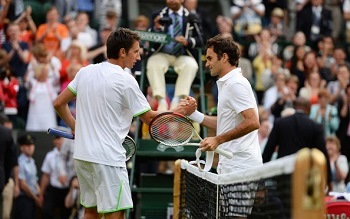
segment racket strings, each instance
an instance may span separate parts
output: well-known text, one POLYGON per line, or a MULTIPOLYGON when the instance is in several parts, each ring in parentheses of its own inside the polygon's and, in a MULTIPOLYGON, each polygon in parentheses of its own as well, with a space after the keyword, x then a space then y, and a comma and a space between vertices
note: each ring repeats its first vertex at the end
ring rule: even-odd
POLYGON ((150 132, 154 139, 169 146, 176 146, 188 143, 192 139, 193 135, 193 128, 190 122, 185 118, 176 116, 171 114, 159 117, 155 120, 150 128, 150 132))
POLYGON ((123 145, 123 146, 126 151, 126 160, 128 160, 132 157, 136 150, 135 142, 131 139, 129 138, 125 138, 125 139, 122 145, 123 145))

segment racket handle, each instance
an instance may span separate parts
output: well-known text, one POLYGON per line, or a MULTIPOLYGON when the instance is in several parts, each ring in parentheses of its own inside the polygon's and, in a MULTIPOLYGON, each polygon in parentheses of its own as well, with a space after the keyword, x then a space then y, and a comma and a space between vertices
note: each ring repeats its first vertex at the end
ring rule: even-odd
POLYGON ((215 148, 215 152, 226 157, 226 158, 231 159, 233 156, 234 155, 230 152, 217 148, 216 150, 215 148))
POLYGON ((52 128, 49 128, 47 132, 48 134, 57 136, 62 137, 69 139, 74 139, 75 136, 72 134, 67 132, 52 128))

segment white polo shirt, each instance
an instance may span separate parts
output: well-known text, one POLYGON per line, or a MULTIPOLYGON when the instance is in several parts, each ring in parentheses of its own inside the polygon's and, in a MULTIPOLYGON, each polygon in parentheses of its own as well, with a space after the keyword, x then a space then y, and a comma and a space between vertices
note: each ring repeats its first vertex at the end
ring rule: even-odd
POLYGON ((48 174, 50 177, 50 185, 56 188, 68 188, 69 186, 69 182, 67 182, 63 185, 60 183, 59 178, 60 174, 58 169, 57 167, 57 163, 59 159, 60 153, 59 155, 59 150, 55 147, 53 150, 47 153, 43 162, 41 169, 42 172, 48 174))
MULTIPOLYGON (((242 75, 240 68, 236 68, 217 81, 219 95, 218 96, 217 135, 227 132, 237 127, 245 118, 240 113, 245 110, 252 108, 258 113, 257 103, 250 84, 248 80, 242 75)), ((262 160, 260 148, 258 140, 258 131, 256 130, 241 137, 219 145, 219 148, 229 151, 233 153, 233 159, 228 159, 220 154, 219 165, 231 166, 232 170, 246 169, 262 165, 262 160)))
POLYGON ((151 109, 144 95, 140 90, 135 78, 123 70, 120 66, 107 62, 87 66, 81 69, 77 74, 72 82, 67 86, 71 91, 77 95, 76 104, 76 116, 75 139, 74 159, 92 162, 107 165, 125 167, 125 152, 122 143, 129 130, 133 118, 146 112, 151 109))

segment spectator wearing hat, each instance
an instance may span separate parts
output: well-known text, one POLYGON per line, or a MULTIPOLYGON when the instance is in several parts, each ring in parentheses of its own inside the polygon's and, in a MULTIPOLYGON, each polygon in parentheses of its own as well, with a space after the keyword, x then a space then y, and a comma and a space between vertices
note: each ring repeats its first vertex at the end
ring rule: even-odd
POLYGON ((280 8, 274 8, 271 13, 270 22, 268 28, 270 31, 272 36, 273 36, 280 40, 285 39, 285 32, 284 15, 284 11, 280 8))
POLYGON ((289 9, 294 6, 293 4, 294 0, 291 4, 289 0, 277 0, 279 1, 273 0, 264 0, 262 1, 265 7, 265 11, 263 19, 263 26, 265 27, 269 25, 271 21, 271 16, 272 12, 275 8, 279 8, 283 10, 284 12, 288 17, 289 20, 290 14, 291 13, 289 9))
POLYGON ((15 199, 14 208, 14 218, 17 219, 33 218, 37 218, 37 207, 40 206, 39 197, 40 190, 39 187, 38 182, 37 167, 33 158, 33 156, 35 149, 35 144, 33 136, 26 134, 18 138, 18 142, 20 149, 21 153, 18 159, 19 171, 19 175, 20 195, 15 199))

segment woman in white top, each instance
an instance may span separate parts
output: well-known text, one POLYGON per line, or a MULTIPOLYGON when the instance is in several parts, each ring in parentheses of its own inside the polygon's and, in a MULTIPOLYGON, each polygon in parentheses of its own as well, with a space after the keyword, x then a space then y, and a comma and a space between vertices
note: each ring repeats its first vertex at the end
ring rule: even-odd
POLYGON ((346 190, 345 179, 347 175, 349 170, 348 161, 346 157, 340 153, 340 149, 341 147, 340 142, 338 138, 334 136, 330 136, 326 138, 326 147, 330 161, 332 178, 332 184, 333 186, 332 191, 337 192, 345 192, 346 190))
POLYGON ((27 85, 29 89, 29 108, 27 121, 26 126, 26 131, 46 131, 50 127, 57 127, 57 122, 55 110, 53 106, 53 102, 57 96, 57 92, 56 85, 59 80, 59 74, 54 75, 53 77, 49 77, 50 71, 52 71, 52 66, 49 64, 37 64, 34 69, 34 77, 27 81, 27 85))

